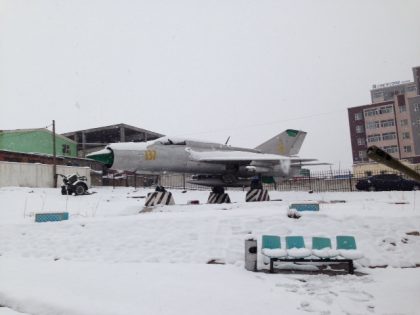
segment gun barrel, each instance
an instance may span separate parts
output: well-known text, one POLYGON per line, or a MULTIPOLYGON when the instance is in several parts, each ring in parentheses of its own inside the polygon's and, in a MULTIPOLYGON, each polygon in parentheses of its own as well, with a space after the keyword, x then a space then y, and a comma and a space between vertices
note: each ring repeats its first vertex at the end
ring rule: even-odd
POLYGON ((393 157, 389 154, 381 149, 375 146, 370 146, 367 150, 367 156, 371 159, 377 162, 385 165, 391 168, 399 171, 414 179, 415 180, 420 181, 420 174, 393 157))

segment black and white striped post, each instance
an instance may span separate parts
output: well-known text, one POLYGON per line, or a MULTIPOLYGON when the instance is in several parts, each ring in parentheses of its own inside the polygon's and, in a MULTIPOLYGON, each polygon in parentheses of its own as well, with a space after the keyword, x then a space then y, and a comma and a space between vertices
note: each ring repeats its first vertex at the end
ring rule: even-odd
POLYGON ((173 205, 175 204, 174 199, 171 192, 165 191, 154 191, 156 192, 149 193, 146 199, 145 204, 146 207, 150 207, 158 205, 173 205))
POLYGON ((268 190, 262 189, 251 189, 247 192, 246 197, 246 202, 268 201, 270 200, 269 193, 268 195, 268 190))

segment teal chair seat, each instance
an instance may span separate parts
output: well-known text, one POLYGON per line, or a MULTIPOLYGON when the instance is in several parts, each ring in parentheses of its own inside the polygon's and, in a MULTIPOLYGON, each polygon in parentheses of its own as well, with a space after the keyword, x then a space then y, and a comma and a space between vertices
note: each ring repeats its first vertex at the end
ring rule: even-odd
POLYGON ((278 258, 286 256, 286 252, 285 250, 281 248, 281 240, 279 236, 271 235, 263 235, 262 240, 262 254, 270 258, 278 258))
POLYGON ((287 256, 294 258, 302 258, 307 257, 311 255, 311 251, 305 247, 304 237, 300 236, 286 236, 286 242, 287 256))
POLYGON ((337 245, 337 249, 339 253, 339 255, 347 259, 353 259, 351 260, 359 259, 363 257, 363 253, 357 249, 355 238, 352 236, 338 236, 336 237, 337 245))
POLYGON ((312 240, 312 254, 317 257, 322 258, 331 258, 335 257, 340 253, 336 250, 332 249, 332 246, 330 238, 322 237, 313 237, 312 240))

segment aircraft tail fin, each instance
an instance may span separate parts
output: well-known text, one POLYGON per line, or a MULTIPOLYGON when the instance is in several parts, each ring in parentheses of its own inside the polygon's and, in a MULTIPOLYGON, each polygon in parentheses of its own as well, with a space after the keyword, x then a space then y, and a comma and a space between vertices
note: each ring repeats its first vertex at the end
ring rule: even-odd
POLYGON ((283 132, 279 134, 258 146, 254 149, 262 151, 263 153, 278 154, 288 156, 292 156, 298 154, 307 133, 303 131, 288 129, 283 132))

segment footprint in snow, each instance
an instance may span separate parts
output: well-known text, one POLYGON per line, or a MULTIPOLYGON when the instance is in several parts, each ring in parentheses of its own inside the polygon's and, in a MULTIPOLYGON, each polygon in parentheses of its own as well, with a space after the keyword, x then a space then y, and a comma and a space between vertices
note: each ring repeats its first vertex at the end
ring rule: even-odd
POLYGON ((332 313, 328 310, 320 310, 313 307, 310 302, 306 301, 302 301, 300 304, 300 308, 299 306, 298 309, 301 310, 308 312, 316 312, 321 315, 329 315, 332 313))
POLYGON ((366 302, 371 301, 374 297, 373 295, 369 293, 364 291, 352 290, 342 290, 339 292, 345 293, 349 299, 350 299, 357 302, 366 302))

